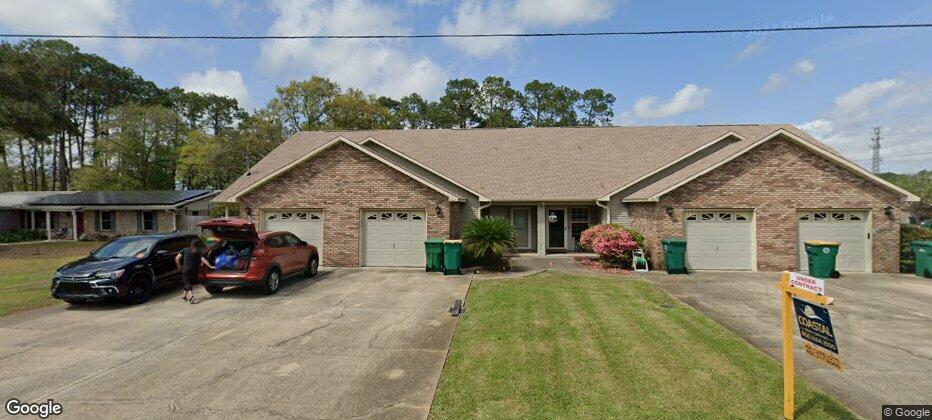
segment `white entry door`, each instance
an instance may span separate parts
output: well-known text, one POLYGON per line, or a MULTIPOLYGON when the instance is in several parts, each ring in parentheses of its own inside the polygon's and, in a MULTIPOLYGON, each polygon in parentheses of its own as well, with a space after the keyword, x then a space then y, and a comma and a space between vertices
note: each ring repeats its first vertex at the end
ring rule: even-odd
POLYGON ((395 266, 422 267, 426 264, 424 242, 427 238, 426 215, 424 211, 410 210, 385 210, 381 211, 367 211, 363 213, 362 258, 363 266, 395 266))
POLYGON ((287 231, 293 233, 300 239, 316 247, 321 260, 319 262, 322 266, 324 263, 323 238, 322 230, 323 222, 323 215, 320 211, 298 210, 285 210, 270 212, 263 211, 264 226, 261 228, 267 231, 287 231))
POLYGON ((745 211, 702 210, 686 212, 685 228, 687 244, 686 259, 687 268, 694 270, 752 270, 753 252, 752 211, 745 211))
POLYGON ((800 271, 808 272, 808 261, 803 242, 812 240, 835 241, 841 243, 836 260, 836 269, 841 272, 865 272, 870 271, 870 251, 871 241, 869 235, 868 213, 864 211, 817 210, 798 212, 798 243, 800 271))

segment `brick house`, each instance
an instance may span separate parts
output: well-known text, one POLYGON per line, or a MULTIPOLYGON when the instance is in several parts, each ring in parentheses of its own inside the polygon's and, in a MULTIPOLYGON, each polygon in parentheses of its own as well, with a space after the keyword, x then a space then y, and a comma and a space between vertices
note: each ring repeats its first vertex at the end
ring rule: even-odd
POLYGON ((212 199, 219 192, 210 190, 188 190, 184 191, 53 191, 0 193, 0 229, 7 231, 20 229, 43 230, 48 238, 77 240, 82 237, 103 238, 134 234, 181 231, 194 231, 196 223, 208 217, 212 199))
POLYGON ((541 254, 577 251, 579 234, 594 223, 614 222, 640 230, 646 237, 646 248, 656 267, 662 264, 661 239, 670 236, 687 238, 687 265, 693 269, 746 270, 798 270, 806 261, 800 246, 805 239, 840 240, 839 266, 841 271, 896 272, 898 267, 899 223, 905 220, 902 204, 919 198, 877 177, 805 133, 790 125, 712 125, 704 126, 479 129, 469 130, 399 130, 296 133, 213 199, 218 202, 234 203, 265 230, 290 230, 321 249, 323 264, 334 266, 422 266, 424 259, 422 241, 428 237, 459 238, 463 225, 480 216, 500 216, 509 219, 516 228, 519 250, 541 254))

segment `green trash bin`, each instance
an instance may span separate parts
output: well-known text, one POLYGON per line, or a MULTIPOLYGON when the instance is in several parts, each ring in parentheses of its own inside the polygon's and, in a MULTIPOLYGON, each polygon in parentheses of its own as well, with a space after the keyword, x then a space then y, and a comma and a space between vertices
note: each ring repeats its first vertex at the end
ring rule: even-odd
POLYGON ((915 241, 911 244, 914 255, 915 263, 915 275, 927 278, 932 278, 932 240, 918 240, 920 241, 915 241))
POLYGON ((840 244, 838 242, 826 241, 805 241, 804 245, 807 256, 809 275, 820 278, 839 278, 840 274, 836 269, 836 259, 839 249, 840 244))
POLYGON ((670 274, 689 274, 685 264, 686 240, 681 238, 667 238, 662 240, 662 242, 664 253, 664 267, 666 272, 670 274))
POLYGON ((432 238, 425 241, 426 262, 425 270, 428 272, 439 272, 443 271, 443 239, 439 238, 432 238))
POLYGON ((449 275, 453 274, 458 275, 462 275, 462 240, 445 240, 443 243, 443 271, 444 275, 449 275))

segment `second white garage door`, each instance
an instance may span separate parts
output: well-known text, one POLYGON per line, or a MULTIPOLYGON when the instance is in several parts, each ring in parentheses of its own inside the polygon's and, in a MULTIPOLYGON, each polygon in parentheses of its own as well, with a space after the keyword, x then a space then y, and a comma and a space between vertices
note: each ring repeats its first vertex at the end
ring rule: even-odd
POLYGON ((687 212, 685 226, 687 245, 686 260, 687 268, 695 270, 752 270, 753 245, 752 234, 752 211, 720 211, 706 210, 704 211, 687 212))
POLYGON ((425 211, 409 211, 367 211, 363 213, 362 260, 364 266, 380 266, 423 267, 425 263, 424 242, 427 236, 427 229, 425 211))
POLYGON ((321 259, 320 264, 324 265, 323 237, 322 233, 323 221, 323 217, 322 213, 318 211, 300 210, 284 210, 286 211, 263 212, 264 222, 263 229, 269 231, 287 231, 292 233, 302 240, 317 247, 321 259))
POLYGON ((868 225, 868 213, 864 211, 853 211, 826 210, 822 211, 806 211, 798 213, 798 246, 800 271, 808 272, 808 261, 803 242, 813 240, 832 241, 841 242, 836 260, 836 269, 841 272, 862 272, 869 271, 870 253, 870 243, 868 225))

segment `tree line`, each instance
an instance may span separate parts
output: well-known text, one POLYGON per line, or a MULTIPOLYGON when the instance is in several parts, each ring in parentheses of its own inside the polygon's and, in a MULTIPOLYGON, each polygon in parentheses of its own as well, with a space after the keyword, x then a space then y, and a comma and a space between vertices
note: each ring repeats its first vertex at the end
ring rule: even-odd
POLYGON ((316 76, 277 87, 275 96, 263 107, 247 112, 234 98, 186 91, 178 87, 161 88, 125 67, 121 67, 62 40, 27 40, 16 43, 0 43, 0 191, 37 190, 222 189, 292 134, 304 130, 332 130, 588 126, 611 125, 615 96, 597 87, 581 91, 549 82, 531 81, 519 90, 503 77, 489 76, 480 81, 467 78, 449 80, 441 98, 432 102, 415 93, 397 99, 369 94, 354 88, 345 88, 327 78, 316 76))

